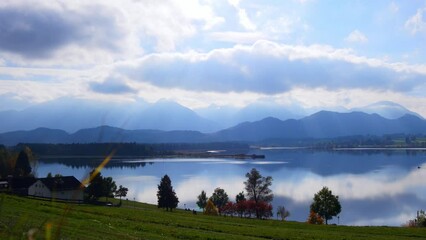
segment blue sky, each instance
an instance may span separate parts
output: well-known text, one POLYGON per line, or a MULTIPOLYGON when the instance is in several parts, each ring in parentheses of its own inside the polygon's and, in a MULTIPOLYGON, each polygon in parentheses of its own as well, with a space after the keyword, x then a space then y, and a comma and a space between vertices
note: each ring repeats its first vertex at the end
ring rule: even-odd
POLYGON ((426 117, 426 0, 398 1, 330 1, 308 0, 271 1, 255 0, 109 1, 53 1, 7 0, 0 3, 0 91, 1 109, 21 109, 31 105, 64 97, 106 101, 145 101, 152 102, 168 98, 192 109, 203 108, 211 105, 242 107, 259 101, 288 107, 296 105, 305 108, 353 108, 384 100, 397 102, 426 117))

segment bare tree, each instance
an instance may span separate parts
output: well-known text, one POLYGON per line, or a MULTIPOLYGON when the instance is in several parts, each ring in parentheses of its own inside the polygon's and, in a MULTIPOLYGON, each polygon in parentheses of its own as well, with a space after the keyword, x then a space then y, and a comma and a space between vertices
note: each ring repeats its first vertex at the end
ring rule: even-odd
POLYGON ((291 216, 290 215, 290 212, 283 206, 278 206, 277 209, 277 219, 279 215, 280 216, 283 222, 287 217, 291 216))

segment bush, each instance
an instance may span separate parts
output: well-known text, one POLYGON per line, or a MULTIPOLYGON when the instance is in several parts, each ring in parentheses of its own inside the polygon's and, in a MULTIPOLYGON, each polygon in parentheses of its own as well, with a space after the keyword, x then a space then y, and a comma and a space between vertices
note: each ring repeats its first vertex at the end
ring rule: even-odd
POLYGON ((408 227, 426 227, 426 212, 423 210, 419 210, 421 211, 417 211, 417 217, 415 219, 411 220, 410 219, 406 225, 408 227))
POLYGON ((310 211, 309 217, 308 218, 307 223, 311 224, 315 224, 322 225, 324 222, 323 218, 318 214, 313 211, 310 211))
POLYGON ((209 199, 207 202, 206 208, 205 209, 204 214, 208 215, 217 216, 218 214, 218 210, 212 201, 209 199))

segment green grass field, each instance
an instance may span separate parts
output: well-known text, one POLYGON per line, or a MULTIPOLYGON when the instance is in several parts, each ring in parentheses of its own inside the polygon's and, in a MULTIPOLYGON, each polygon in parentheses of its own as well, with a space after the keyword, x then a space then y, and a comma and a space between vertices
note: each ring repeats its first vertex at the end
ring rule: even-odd
POLYGON ((426 239, 426 229, 394 227, 359 227, 310 225, 305 223, 287 222, 272 220, 242 219, 235 217, 216 217, 200 214, 194 215, 190 212, 179 210, 167 212, 152 205, 123 201, 123 207, 116 207, 70 204, 12 196, 0 193, 0 239, 28 239, 27 235, 30 231, 35 234, 36 239, 185 239, 348 239, 426 239))

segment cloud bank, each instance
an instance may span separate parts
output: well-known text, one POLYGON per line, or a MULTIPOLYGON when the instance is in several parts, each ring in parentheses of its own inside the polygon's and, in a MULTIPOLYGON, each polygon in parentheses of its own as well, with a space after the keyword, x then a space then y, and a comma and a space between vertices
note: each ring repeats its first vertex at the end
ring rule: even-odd
POLYGON ((181 53, 152 54, 131 63, 120 64, 116 69, 117 72, 137 81, 146 82, 162 88, 178 88, 197 91, 232 92, 255 92, 267 94, 276 94, 286 92, 295 88, 323 88, 333 90, 353 88, 360 89, 390 90, 398 92, 410 91, 418 87, 424 87, 425 83, 421 80, 426 76, 426 66, 413 66, 396 63, 390 63, 377 59, 357 56, 347 49, 337 49, 322 45, 300 46, 280 44, 269 41, 259 41, 252 45, 238 45, 232 48, 217 49, 206 53, 193 52, 181 53))

